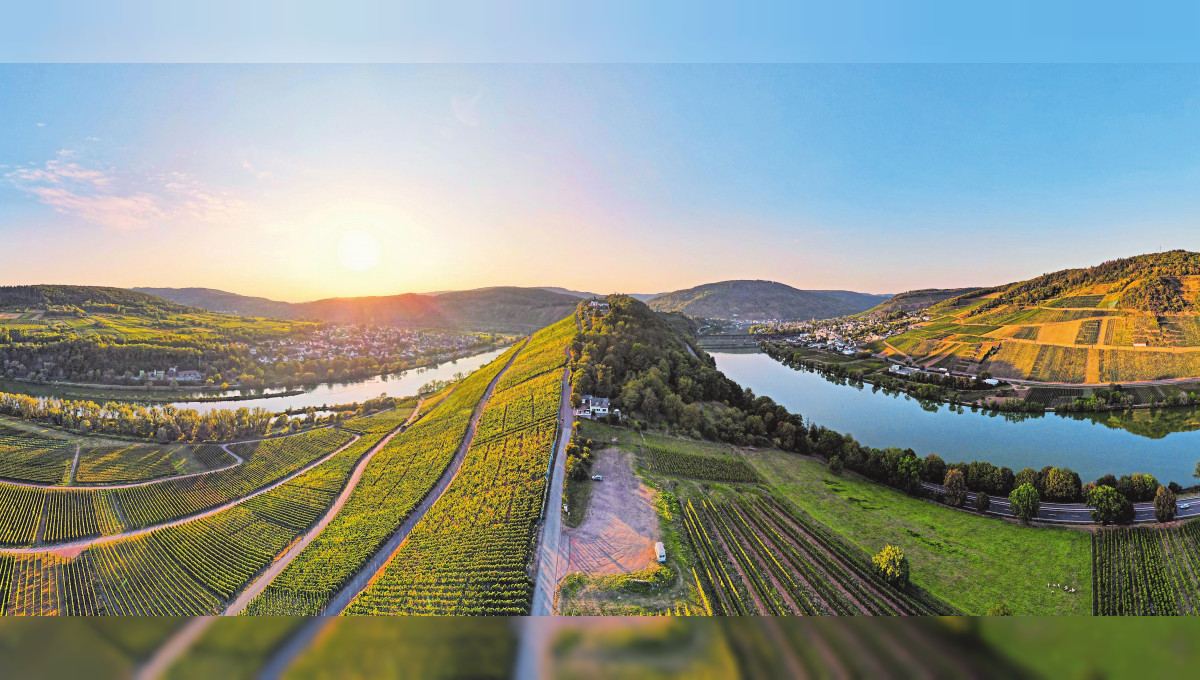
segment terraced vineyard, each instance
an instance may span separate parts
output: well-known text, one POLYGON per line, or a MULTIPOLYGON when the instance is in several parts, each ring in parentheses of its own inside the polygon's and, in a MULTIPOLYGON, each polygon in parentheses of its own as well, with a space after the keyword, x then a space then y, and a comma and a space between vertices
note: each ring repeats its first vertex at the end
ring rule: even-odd
POLYGON ((547 473, 558 431, 557 418, 525 418, 524 413, 548 413, 550 403, 560 401, 567 345, 574 332, 573 318, 539 331, 501 379, 480 421, 491 423, 489 433, 508 430, 489 438, 478 432, 453 482, 375 579, 349 604, 348 614, 513 615, 529 613, 533 585, 528 575, 536 524, 543 507, 547 473), (522 416, 508 422, 510 405, 522 416))
POLYGON ((65 483, 76 451, 76 444, 65 439, 47 437, 13 428, 0 424, 0 478, 16 481, 55 484, 65 483))
MULTIPOLYGON (((322 515, 345 484, 356 462, 384 436, 380 434, 360 439, 315 468, 244 503, 185 523, 101 542, 70 557, 41 552, 4 557, 16 565, 12 576, 0 575, 0 604, 15 612, 38 614, 198 615, 216 613, 258 573, 268 565, 322 515)), ((87 499, 113 499, 115 491, 89 489, 37 491, 48 494, 47 536, 60 520, 64 528, 56 530, 64 538, 97 533, 92 525, 117 521, 111 510, 86 506, 87 499)))
MULTIPOLYGON (((168 477, 179 474, 202 471, 208 468, 198 462, 193 462, 187 447, 168 447, 145 444, 135 444, 121 447, 85 448, 81 451, 75 482, 82 484, 104 484, 128 482, 168 477)), ((223 459, 218 465, 234 463, 233 459, 222 453, 223 459)))
POLYGON ((1099 530, 1093 535, 1094 615, 1200 615, 1200 522, 1192 521, 1180 525, 1149 528, 1115 528, 1099 530))
POLYGON ((392 439, 368 464, 358 485, 343 508, 319 536, 302 551, 247 608, 245 613, 252 615, 316 615, 323 609, 331 597, 355 575, 428 493, 448 466, 461 442, 475 408, 491 381, 520 347, 515 347, 463 380, 426 415, 416 422, 401 436, 392 439))
POLYGON ((903 592, 891 587, 879 577, 865 555, 790 506, 762 493, 745 493, 732 500, 687 501, 683 510, 688 539, 702 566, 693 573, 712 613, 720 615, 751 615, 944 614, 953 612, 946 604, 911 586, 903 592))
POLYGON ((343 426, 343 429, 360 434, 377 434, 390 432, 403 424, 411 415, 417 406, 418 400, 414 397, 397 404, 394 408, 371 415, 347 421, 343 426))

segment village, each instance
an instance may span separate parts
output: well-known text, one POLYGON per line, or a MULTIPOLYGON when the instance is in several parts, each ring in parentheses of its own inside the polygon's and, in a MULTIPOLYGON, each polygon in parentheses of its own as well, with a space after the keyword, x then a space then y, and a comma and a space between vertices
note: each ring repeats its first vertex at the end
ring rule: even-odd
POLYGON ((259 364, 316 360, 353 359, 367 357, 383 360, 408 360, 424 357, 450 356, 497 341, 500 337, 488 334, 439 332, 385 326, 342 324, 330 324, 302 338, 286 338, 262 341, 249 347, 249 352, 259 364))

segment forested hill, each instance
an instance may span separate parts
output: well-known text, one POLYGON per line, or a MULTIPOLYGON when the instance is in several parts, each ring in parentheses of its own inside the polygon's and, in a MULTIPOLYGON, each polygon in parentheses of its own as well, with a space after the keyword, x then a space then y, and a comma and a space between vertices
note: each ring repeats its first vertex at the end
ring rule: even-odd
POLYGON ((289 303, 201 288, 141 288, 168 299, 214 311, 245 315, 287 319, 310 319, 320 321, 367 323, 413 327, 526 332, 546 326, 570 314, 580 300, 576 296, 548 291, 539 288, 495 287, 435 294, 406 294, 383 296, 326 299, 302 303, 289 303))
POLYGON ((922 289, 903 292, 894 296, 864 312, 864 314, 885 313, 898 310, 909 312, 919 311, 930 307, 938 303, 952 298, 969 294, 983 289, 978 287, 968 287, 966 288, 938 289, 922 289))
POLYGON ((765 320, 769 319, 792 320, 824 319, 860 313, 886 300, 892 296, 832 290, 802 290, 777 282, 757 280, 736 280, 707 284, 654 297, 648 304, 654 309, 661 311, 677 311, 692 316, 731 320, 765 320))
POLYGON ((122 309, 129 312, 154 312, 171 314, 189 312, 190 306, 138 291, 112 287, 65 285, 23 285, 19 286, 0 286, 0 310, 46 310, 53 307, 76 307, 88 311, 122 309))

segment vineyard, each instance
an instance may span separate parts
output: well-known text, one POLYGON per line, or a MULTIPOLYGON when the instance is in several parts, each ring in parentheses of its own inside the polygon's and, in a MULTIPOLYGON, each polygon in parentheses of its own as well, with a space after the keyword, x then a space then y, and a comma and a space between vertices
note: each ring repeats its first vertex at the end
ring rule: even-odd
MULTIPOLYGON (((281 485, 243 503, 194 520, 127 537, 118 536, 68 557, 45 553, 16 555, 13 575, 7 578, 0 572, 0 594, 9 593, 0 603, 11 611, 33 614, 195 615, 215 613, 325 512, 347 481, 356 463, 383 435, 362 438, 314 468, 281 485)), ((77 534, 115 533, 113 506, 99 505, 100 501, 115 499, 115 491, 91 489, 36 490, 47 494, 47 542, 53 530, 65 539, 77 534)))
POLYGON ((316 615, 323 609, 333 595, 354 576, 429 492, 448 466, 461 442, 475 408, 491 381, 519 348, 513 348, 460 383, 428 413, 410 427, 403 435, 393 438, 368 464, 360 481, 343 508, 319 536, 300 553, 246 609, 248 615, 316 615))
POLYGON ((1101 326, 1101 320, 1085 320, 1080 325, 1074 341, 1075 345, 1091 345, 1098 344, 1101 326))
POLYGON ((65 483, 76 451, 76 444, 67 440, 48 437, 0 425, 0 478, 16 481, 55 484, 65 483))
POLYGON ((413 398, 398 404, 393 408, 375 414, 346 421, 343 425, 343 429, 360 434, 381 434, 390 432, 405 423, 416 408, 417 400, 413 398))
POLYGON ((731 483, 760 483, 761 479, 750 465, 739 459, 687 454, 651 446, 640 447, 640 460, 651 472, 664 475, 691 479, 731 483))
POLYGON ((481 418, 481 425, 453 482, 371 584, 350 603, 348 614, 512 615, 528 614, 533 588, 528 572, 536 526, 542 510, 547 472, 558 432, 557 419, 550 417, 549 403, 559 403, 567 344, 574 331, 574 319, 569 319, 537 332, 500 381, 481 418), (509 420, 510 406, 519 417, 509 420), (490 423, 485 436, 482 423, 490 423))
POLYGON ((1193 521, 1178 525, 1149 528, 1122 527, 1099 530, 1093 535, 1094 615, 1200 615, 1200 522, 1193 521))
MULTIPOLYGON (((167 447, 144 444, 136 444, 122 447, 85 448, 81 451, 75 482, 83 484, 89 483, 102 484, 139 481, 203 471, 207 467, 192 460, 186 447, 167 447)), ((235 462, 225 455, 222 463, 229 464, 235 462)))
POLYGON ((898 592, 879 577, 865 555, 798 511, 766 494, 748 493, 731 500, 687 501, 682 511, 686 532, 700 566, 692 573, 712 613, 720 615, 812 615, 901 614, 931 615, 952 613, 951 607, 912 587, 898 592))

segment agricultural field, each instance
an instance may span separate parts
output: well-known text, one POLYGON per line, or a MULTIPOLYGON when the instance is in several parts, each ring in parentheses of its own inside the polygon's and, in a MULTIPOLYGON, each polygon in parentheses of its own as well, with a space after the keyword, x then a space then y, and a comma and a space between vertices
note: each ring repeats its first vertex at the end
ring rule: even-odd
POLYGON ((85 447, 81 450, 75 480, 76 484, 109 484, 139 481, 201 472, 236 462, 221 450, 215 466, 210 466, 212 449, 221 449, 209 445, 199 458, 193 455, 194 448, 181 446, 163 446, 148 444, 131 444, 122 446, 97 448, 85 447))
POLYGON ((1004 603, 1016 614, 1077 615, 1090 613, 1092 593, 1090 537, 1086 533, 1061 529, 1020 526, 934 504, 847 474, 833 475, 823 463, 802 456, 774 451, 760 451, 746 457, 771 489, 819 524, 872 556, 889 543, 902 549, 912 565, 912 581, 934 597, 967 614, 982 615, 995 604, 1004 603), (1077 590, 1073 595, 1046 588, 1047 583, 1067 584, 1077 590))
POLYGON ((1175 352, 1137 348, 1133 349, 1110 349, 1100 350, 1100 378, 1102 382, 1118 382, 1122 380, 1153 380, 1184 376, 1200 376, 1200 351, 1175 352))
POLYGON ((1031 379, 1047 382, 1083 383, 1085 378, 1088 350, 1083 348, 1067 347, 1052 345, 1041 345, 1033 366, 1028 374, 1031 379))
MULTIPOLYGON (((536 522, 542 513, 549 465, 558 433, 557 418, 543 418, 517 429, 500 427, 507 432, 488 438, 478 431, 453 482, 412 531, 411 535, 365 590, 350 603, 348 614, 416 614, 451 615, 528 614, 534 586, 527 573, 531 558, 536 522)), ((575 331, 573 318, 537 332, 499 381, 480 421, 503 422, 496 414, 513 404, 524 404, 527 395, 534 406, 560 400, 567 343, 575 331), (550 380, 542 375, 553 370, 550 380)))
POLYGON ((756 483, 762 481, 754 469, 742 460, 731 457, 727 458, 683 453, 666 448, 660 448, 653 445, 640 447, 640 462, 651 473, 673 477, 729 483, 756 483))
POLYGON ((765 493, 746 492, 718 500, 687 501, 683 510, 689 540, 704 569, 693 574, 705 592, 705 602, 715 615, 751 615, 946 614, 954 611, 931 596, 911 588, 902 592, 888 585, 878 577, 864 553, 794 509, 765 493))
POLYGON ((521 347, 517 346, 465 379, 403 434, 392 439, 368 464, 360 481, 343 508, 319 536, 300 553, 247 608, 245 613, 251 615, 317 615, 343 586, 355 575, 429 492, 449 465, 464 436, 475 408, 491 381, 521 347))
POLYGON ((224 680, 250 680, 256 678, 274 650, 305 621, 295 617, 257 617, 251 618, 231 617, 221 619, 207 629, 167 671, 164 677, 170 680, 207 680, 215 677, 224 680))
POLYGON ((1080 323, 1074 342, 1077 345, 1093 345, 1098 343, 1102 321, 1100 320, 1087 320, 1080 323))
POLYGON ((416 409, 418 401, 416 398, 411 398, 397 404, 394 408, 370 415, 349 420, 342 425, 342 429, 359 434, 377 434, 390 432, 405 423, 416 409))
POLYGON ((78 446, 70 440, 45 436, 0 424, 0 478, 16 481, 49 484, 65 484, 78 446))
POLYGON ((1181 524, 1158 527, 1119 527, 1098 530, 1093 536, 1095 592, 1094 613, 1098 615, 1126 615, 1151 616, 1200 614, 1200 522, 1193 521, 1181 524))

